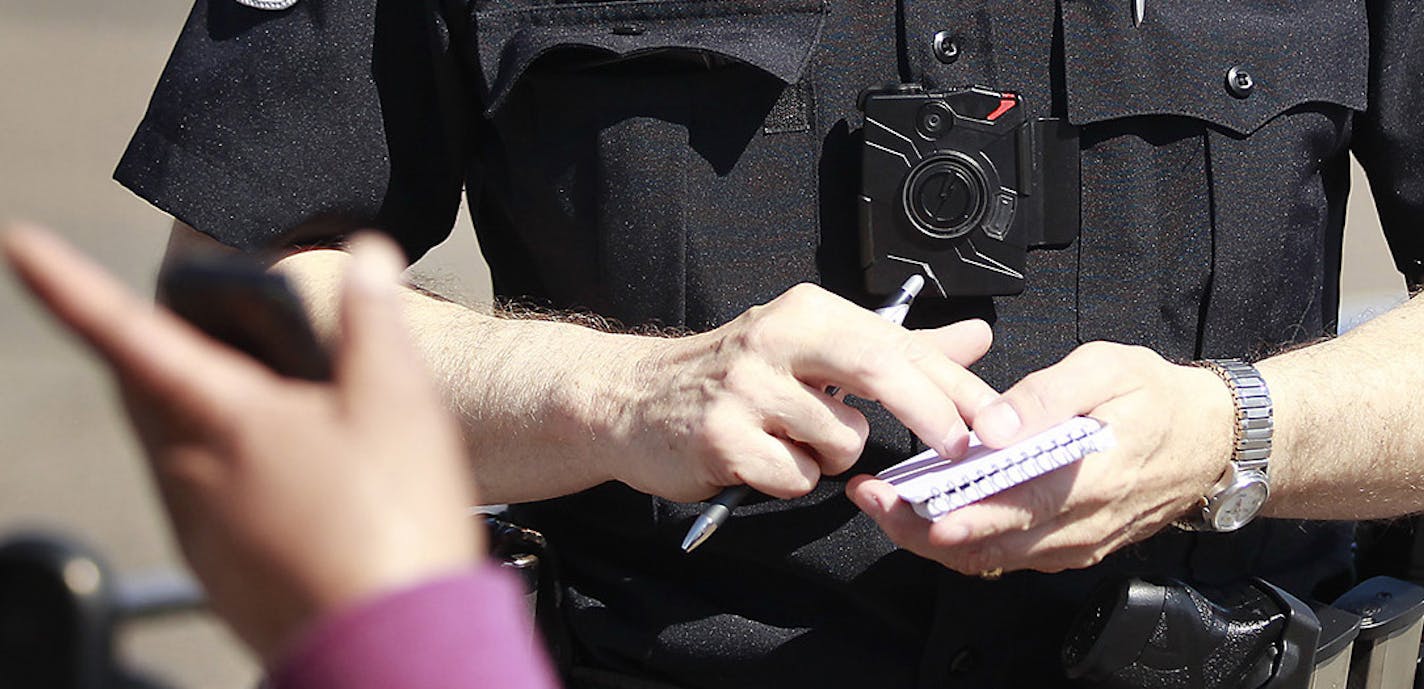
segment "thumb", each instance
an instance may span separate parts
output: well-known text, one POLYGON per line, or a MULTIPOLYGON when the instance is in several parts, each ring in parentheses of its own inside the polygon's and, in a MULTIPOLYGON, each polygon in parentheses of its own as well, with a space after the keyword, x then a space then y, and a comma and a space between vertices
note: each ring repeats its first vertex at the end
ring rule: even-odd
POLYGON ((1001 448, 1047 429, 1074 416, 1088 414, 1107 402, 1136 388, 1137 381, 1123 365, 1122 345, 1096 342, 1079 347, 1058 363, 1027 376, 994 401, 978 409, 969 420, 979 440, 990 447, 1001 448))
POLYGON ((422 369, 407 335, 398 288, 403 262, 400 252, 388 238, 368 231, 357 236, 348 246, 351 256, 344 282, 341 309, 341 338, 337 356, 336 376, 343 395, 358 406, 366 401, 383 400, 383 407, 408 394, 413 381, 421 381, 427 375, 422 369))

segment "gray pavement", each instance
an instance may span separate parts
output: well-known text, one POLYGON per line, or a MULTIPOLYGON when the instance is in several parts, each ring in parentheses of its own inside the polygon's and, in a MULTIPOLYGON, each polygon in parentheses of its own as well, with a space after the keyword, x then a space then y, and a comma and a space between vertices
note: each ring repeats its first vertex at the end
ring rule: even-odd
MULTIPOLYGON (((167 218, 109 181, 110 172, 138 119, 187 10, 187 0, 0 0, 0 218, 26 218, 50 224, 95 256, 136 289, 147 291, 166 236, 167 218)), ((100 548, 118 571, 130 574, 176 566, 177 561, 135 447, 99 368, 35 310, 8 279, 0 279, 0 491, 0 537, 31 525, 71 533, 100 548)), ((233 689, 253 686, 257 669, 218 626, 203 615, 141 625, 123 638, 124 656, 187 689, 233 689)), ((1372 313, 1402 298, 1400 281, 1386 260, 1369 203, 1355 203, 1352 209, 1346 304, 1352 313, 1372 313)), ((420 266, 444 288, 477 300, 487 297, 487 277, 465 220, 450 241, 420 266)))

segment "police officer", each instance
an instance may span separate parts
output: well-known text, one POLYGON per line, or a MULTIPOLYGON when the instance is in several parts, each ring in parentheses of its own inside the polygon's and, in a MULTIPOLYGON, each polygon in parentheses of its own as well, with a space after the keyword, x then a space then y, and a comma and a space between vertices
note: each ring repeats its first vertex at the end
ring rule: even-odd
POLYGON ((1368 517, 1400 496, 1398 482, 1381 477, 1348 502, 1324 488, 1369 456, 1386 468, 1420 450, 1408 411, 1416 304, 1348 337, 1261 363, 1188 367, 1168 362, 1257 356, 1332 332, 1349 151, 1368 166, 1399 267, 1417 281, 1424 244, 1407 219, 1424 204, 1424 134, 1413 76, 1424 72, 1423 13, 1409 2, 1086 0, 987 2, 819 0, 647 0, 594 3, 199 0, 116 177, 179 220, 172 249, 215 240, 242 250, 287 249, 277 267, 298 279, 324 321, 347 229, 369 223, 392 233, 413 259, 446 236, 464 187, 498 296, 703 333, 675 339, 616 334, 553 321, 494 318, 411 293, 411 323, 464 419, 482 493, 546 534, 561 556, 561 613, 572 648, 572 686, 1061 686, 1061 636, 1089 587, 1119 572, 1166 574, 1208 583, 1254 574, 1304 596, 1348 573, 1348 526, 1256 519, 1240 475, 1275 491, 1265 513, 1277 517, 1368 517), (899 81, 937 90, 972 84, 1019 95, 1035 116, 1061 116, 1081 128, 1081 237, 1067 249, 1031 252, 1021 296, 923 300, 912 313, 913 337, 867 316, 857 238, 861 89, 899 81), (926 445, 953 454, 964 446, 963 418, 998 445, 1074 413, 1093 413, 1115 428, 1120 448, 936 524, 912 521, 878 483, 849 477, 878 470, 926 445), (703 498, 739 482, 765 493, 691 557, 676 547, 703 498), (1269 450, 1247 410, 1273 404, 1278 422, 1269 450), (878 405, 821 394, 830 383, 878 405), (1251 524, 1219 534, 1222 513, 1251 524))

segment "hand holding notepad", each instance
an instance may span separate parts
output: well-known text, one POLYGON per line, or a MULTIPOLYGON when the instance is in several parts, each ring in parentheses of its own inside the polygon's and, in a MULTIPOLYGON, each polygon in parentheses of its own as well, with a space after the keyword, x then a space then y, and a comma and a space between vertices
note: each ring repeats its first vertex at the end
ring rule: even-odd
POLYGON ((943 459, 931 449, 879 472, 876 477, 893 485, 900 498, 910 503, 921 517, 934 521, 952 511, 1077 461, 1090 453, 1105 451, 1113 446, 1114 440, 1110 430, 1096 419, 1081 415, 1004 449, 996 450, 983 446, 972 434, 969 450, 963 458, 956 460, 943 459))

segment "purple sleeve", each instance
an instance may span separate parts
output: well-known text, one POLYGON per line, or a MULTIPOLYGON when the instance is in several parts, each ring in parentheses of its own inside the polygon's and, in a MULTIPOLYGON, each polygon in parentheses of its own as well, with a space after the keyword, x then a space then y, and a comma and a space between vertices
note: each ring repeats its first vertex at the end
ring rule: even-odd
POLYGON ((272 689, 462 689, 497 687, 504 689, 550 689, 557 686, 540 642, 533 634, 525 601, 513 576, 488 563, 476 569, 395 592, 345 610, 320 621, 300 639, 271 677, 272 689))

